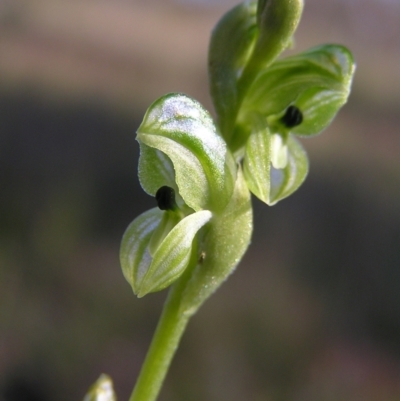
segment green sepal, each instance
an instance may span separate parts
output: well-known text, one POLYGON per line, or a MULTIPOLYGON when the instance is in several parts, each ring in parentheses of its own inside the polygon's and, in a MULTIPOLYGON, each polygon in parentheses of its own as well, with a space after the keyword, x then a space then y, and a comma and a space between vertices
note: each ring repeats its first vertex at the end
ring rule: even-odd
POLYGON ((253 117, 253 127, 254 131, 250 136, 247 141, 245 150, 245 154, 243 162, 243 171, 249 190, 262 201, 266 203, 269 201, 271 164, 271 133, 265 121, 261 116, 258 115, 253 117))
POLYGON ((211 211, 203 210, 190 215, 181 220, 169 233, 157 249, 150 265, 142 280, 136 286, 136 292, 139 298, 151 292, 159 291, 167 287, 179 278, 185 270, 189 262, 192 249, 192 243, 197 232, 211 219, 212 215, 211 211))
POLYGON ((269 128, 265 127, 252 133, 249 138, 246 144, 245 153, 243 164, 244 170, 244 174, 249 190, 262 201, 271 206, 295 192, 304 181, 308 172, 308 158, 306 153, 300 143, 291 135, 286 140, 277 134, 271 134, 269 128), (283 158, 285 162, 281 168, 276 168, 278 163, 282 163, 283 158), (275 158, 275 167, 272 162, 275 158), (277 141, 280 137, 281 141, 277 141))
POLYGON ((210 90, 214 106, 218 116, 218 120, 221 131, 224 136, 230 133, 233 127, 235 121, 238 101, 237 82, 250 56, 257 37, 256 12, 257 8, 256 3, 247 1, 236 6, 224 15, 213 30, 210 41, 208 57, 208 63, 210 90))
POLYGON ((197 233, 212 217, 212 212, 205 210, 194 213, 184 218, 176 224, 173 216, 167 215, 170 211, 164 212, 157 208, 153 208, 137 217, 128 227, 123 236, 120 252, 120 260, 124 276, 138 297, 142 297, 148 293, 162 290, 174 282, 184 271, 188 264, 191 252, 193 239, 197 233), (164 225, 168 225, 173 219, 173 227, 167 234, 164 225), (159 232, 162 232, 162 237, 159 232))
POLYGON ((347 101, 355 68, 354 62, 351 54, 345 47, 337 45, 326 45, 317 47, 298 55, 280 60, 261 72, 249 90, 242 106, 239 118, 242 124, 249 124, 250 117, 255 111, 267 117, 272 130, 279 132, 289 131, 280 120, 287 108, 291 105, 298 107, 304 117, 301 124, 290 129, 292 133, 309 136, 317 134, 329 125, 341 106, 347 101))
POLYGON ((108 375, 102 374, 94 384, 90 388, 88 392, 84 397, 83 401, 116 401, 117 399, 113 389, 113 384, 111 379, 108 375))
MULTIPOLYGON (((221 210, 226 206, 232 194, 236 171, 236 167, 224 141, 217 132, 211 117, 207 111, 196 101, 182 94, 169 94, 159 99, 150 106, 138 131, 137 138, 139 142, 162 152, 171 160, 175 171, 175 178, 179 193, 187 205, 196 211, 207 209, 212 210, 221 210)), ((157 186, 153 183, 154 178, 149 174, 149 170, 143 168, 139 171, 141 184, 153 193, 157 186)), ((146 163, 145 153, 142 160, 142 166, 146 163)), ((159 175, 156 181, 158 185, 162 180, 159 175)))
POLYGON ((271 206, 275 204, 279 201, 287 197, 297 190, 304 181, 308 173, 309 164, 307 155, 301 144, 294 136, 290 135, 287 140, 287 164, 285 168, 281 169, 271 168, 270 188, 269 199, 265 202, 271 206))
POLYGON ((154 231, 151 237, 149 244, 149 251, 152 257, 160 245, 168 234, 179 222, 182 218, 181 213, 174 211, 165 211, 160 222, 158 226, 154 231))
POLYGON ((177 193, 177 187, 175 181, 175 174, 174 167, 169 157, 159 150, 155 148, 149 147, 139 140, 140 149, 140 153, 138 171, 139 180, 142 187, 149 195, 154 196, 159 188, 166 186, 173 188, 177 193))
POLYGON ((136 295, 141 283, 152 262, 152 258, 149 247, 153 235, 155 231, 159 226, 165 213, 158 208, 153 208, 143 213, 133 220, 126 230, 123 236, 120 249, 120 262, 124 276, 132 288, 136 295))
POLYGON ((201 305, 227 278, 234 270, 242 258, 250 243, 252 231, 252 211, 249 191, 240 168, 239 168, 234 192, 229 203, 222 213, 214 215, 198 242, 198 251, 202 256, 193 270, 184 290, 181 302, 180 313, 187 315, 193 315, 201 305))

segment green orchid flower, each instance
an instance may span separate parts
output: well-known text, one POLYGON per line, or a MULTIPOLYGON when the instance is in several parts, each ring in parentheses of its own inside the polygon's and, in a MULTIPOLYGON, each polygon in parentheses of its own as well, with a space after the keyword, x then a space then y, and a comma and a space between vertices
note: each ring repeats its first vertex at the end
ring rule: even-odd
POLYGON ((343 46, 333 45, 325 45, 310 50, 299 55, 276 61, 269 67, 262 70, 249 88, 238 115, 236 129, 233 140, 236 154, 244 154, 244 172, 248 186, 252 193, 267 204, 272 205, 293 193, 303 183, 308 171, 308 159, 306 153, 294 135, 308 137, 318 134, 329 125, 338 111, 348 99, 354 70, 354 64, 351 53, 343 46))
POLYGON ((292 36, 298 24, 303 7, 303 0, 266 0, 257 2, 244 2, 233 9, 222 18, 212 34, 209 56, 209 69, 211 92, 223 135, 237 161, 243 160, 244 173, 248 187, 253 194, 269 205, 273 205, 298 189, 308 174, 308 159, 305 151, 294 135, 311 136, 319 133, 328 126, 340 108, 347 101, 355 68, 351 53, 344 46, 332 45, 320 46, 295 56, 277 60, 280 53, 290 45, 292 36))
MULTIPOLYGON (((169 94, 156 101, 149 109, 138 131, 137 139, 141 148, 139 164, 139 176, 142 187, 151 195, 155 196, 158 206, 144 213, 135 219, 125 232, 121 247, 121 263, 124 275, 137 295, 141 297, 148 293, 161 290, 173 283, 184 273, 188 266, 193 252, 198 248, 198 254, 208 254, 207 261, 203 263, 202 271, 214 258, 208 248, 214 244, 207 244, 207 237, 213 238, 220 231, 214 227, 224 219, 234 196, 238 172, 232 156, 223 139, 218 133, 211 117, 198 102, 182 94, 169 94), (201 229, 208 225, 207 235, 200 235, 201 229)), ((219 277, 228 273, 220 274, 227 262, 221 260, 218 265, 219 277)), ((233 267, 228 257, 229 268, 233 267)), ((248 235, 240 232, 239 237, 248 235)), ((226 228, 230 223, 223 223, 226 228)))

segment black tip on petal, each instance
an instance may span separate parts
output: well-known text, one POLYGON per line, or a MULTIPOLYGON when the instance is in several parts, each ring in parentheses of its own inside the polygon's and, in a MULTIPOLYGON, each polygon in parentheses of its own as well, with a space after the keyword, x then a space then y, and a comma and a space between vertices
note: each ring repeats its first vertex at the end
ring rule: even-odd
POLYGON ((288 128, 292 128, 301 124, 303 120, 303 116, 301 111, 300 110, 300 109, 293 105, 292 105, 287 108, 287 109, 284 115, 281 119, 282 123, 288 128))
POLYGON ((161 186, 157 191, 155 196, 157 201, 158 206, 160 210, 175 210, 177 207, 175 200, 175 192, 173 188, 166 186, 161 186))

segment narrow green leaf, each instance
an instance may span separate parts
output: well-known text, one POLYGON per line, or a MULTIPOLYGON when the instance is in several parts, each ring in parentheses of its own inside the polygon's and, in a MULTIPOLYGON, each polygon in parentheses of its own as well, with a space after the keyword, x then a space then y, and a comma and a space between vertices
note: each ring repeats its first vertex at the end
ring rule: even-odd
POLYGON ((319 133, 330 123, 339 109, 347 101, 355 67, 351 53, 345 47, 337 45, 326 45, 315 48, 296 56, 286 58, 278 61, 260 73, 249 90, 243 104, 239 119, 243 122, 248 121, 252 113, 257 112, 267 117, 269 123, 273 130, 281 131, 287 129, 280 120, 289 106, 294 105, 301 111, 303 118, 301 124, 290 129, 291 132, 302 135, 311 135, 319 133))
POLYGON ((102 374, 96 382, 92 386, 89 391, 84 398, 83 401, 116 401, 117 399, 113 389, 113 384, 111 379, 108 375, 102 374))
POLYGON ((120 261, 124 276, 132 288, 136 295, 143 279, 150 266, 152 259, 149 249, 149 244, 153 234, 161 222, 164 212, 158 208, 154 208, 145 212, 136 218, 128 227, 123 236, 120 251, 120 261))
POLYGON ((225 137, 232 130, 236 117, 238 99, 237 88, 237 82, 240 77, 253 49, 257 34, 256 15, 256 2, 251 2, 247 1, 240 4, 224 15, 213 30, 210 42, 208 59, 210 89, 215 109, 217 113, 219 124, 221 131, 225 137))
POLYGON ((188 265, 192 248, 192 242, 197 232, 211 219, 212 215, 211 211, 203 210, 190 215, 179 222, 169 233, 155 252, 154 257, 150 266, 140 283, 137 289, 138 296, 141 297, 151 292, 155 292, 164 289, 177 279, 184 271, 188 265))
POLYGON ((244 174, 249 190, 262 201, 268 202, 269 198, 270 184, 271 156, 271 135, 266 123, 265 120, 258 116, 257 121, 253 120, 254 131, 250 136, 246 144, 245 157, 244 155, 243 170, 244 174))
POLYGON ((271 183, 270 198, 266 203, 271 206, 275 204, 279 201, 287 197, 297 190, 304 181, 308 172, 308 158, 305 151, 299 142, 294 136, 290 135, 287 141, 288 151, 288 161, 286 167, 282 169, 271 168, 271 183))
MULTIPOLYGON (((179 193, 188 206, 197 211, 204 209, 220 210, 229 202, 233 189, 236 167, 223 139, 217 133, 211 117, 207 111, 196 101, 182 94, 170 94, 161 98, 150 106, 138 131, 137 139, 141 143, 165 153, 171 160, 175 170, 175 177, 179 193)), ((151 179, 147 175, 140 178, 142 182, 146 181, 145 186, 154 189, 151 179)), ((145 159, 141 163, 146 163, 145 159)))

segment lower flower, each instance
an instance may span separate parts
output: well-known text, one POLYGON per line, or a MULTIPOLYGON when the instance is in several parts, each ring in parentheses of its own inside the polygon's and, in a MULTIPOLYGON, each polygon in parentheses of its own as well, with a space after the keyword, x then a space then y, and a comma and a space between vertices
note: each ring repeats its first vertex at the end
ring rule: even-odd
POLYGON ((185 216, 181 210, 175 205, 170 208, 172 201, 164 194, 158 198, 159 208, 153 208, 137 217, 128 227, 123 237, 120 252, 120 258, 123 272, 125 277, 139 298, 149 293, 159 291, 169 286, 181 276, 189 264, 193 241, 198 232, 212 217, 212 213, 206 209, 185 216), (162 210, 160 206, 169 206, 162 210))

